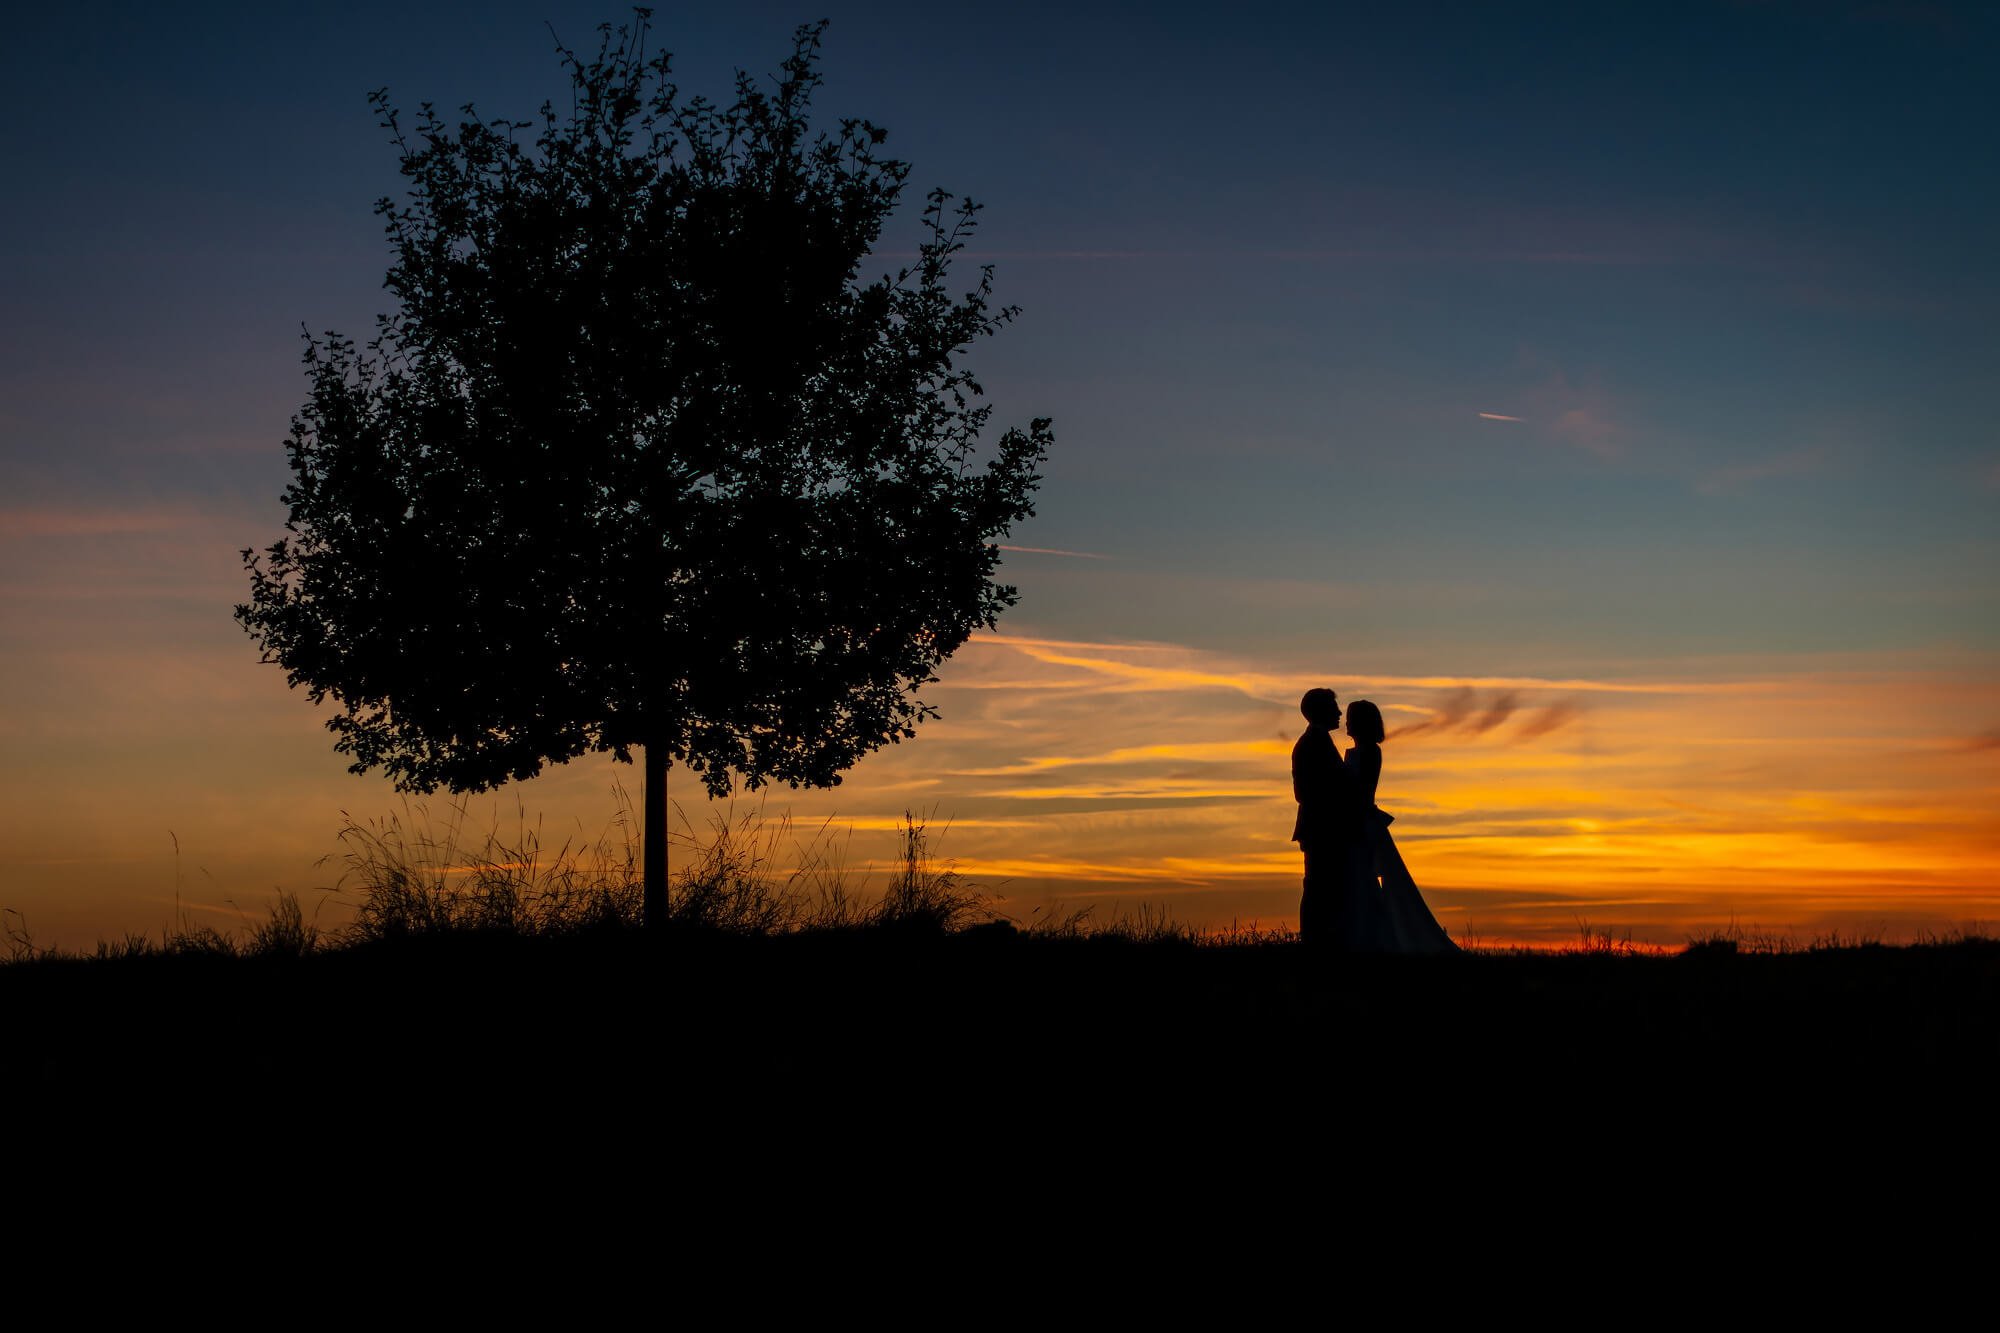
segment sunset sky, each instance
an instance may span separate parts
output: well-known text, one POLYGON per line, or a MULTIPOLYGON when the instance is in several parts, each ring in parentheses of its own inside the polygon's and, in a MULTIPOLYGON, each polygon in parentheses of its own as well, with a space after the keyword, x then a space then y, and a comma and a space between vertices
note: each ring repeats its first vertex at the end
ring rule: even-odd
MULTIPOLYGON (((973 358, 1003 422, 1056 421, 1037 516, 1012 535, 1004 572, 1022 601, 923 694, 943 716, 826 792, 767 791, 735 802, 838 841, 851 865, 885 862, 905 809, 927 816, 942 852, 1022 919, 1056 901, 1111 915, 1150 903, 1198 925, 1289 924, 1299 892, 1286 759, 1309 685, 1379 702, 1391 726, 1381 796, 1411 870, 1452 933, 1492 943, 1569 941, 1583 924, 1669 945, 1713 929, 1909 936, 2000 919, 2000 250, 2000 9, 1979 3, 1662 3, 1652 4, 657 6, 654 25, 685 86, 724 94, 732 68, 775 69, 796 22, 829 15, 820 113, 874 119, 914 175, 987 204, 975 254, 1022 317, 973 358)), ((386 778, 348 775, 316 713, 230 619, 247 589, 236 552, 279 535, 288 420, 303 398, 299 327, 369 332, 389 254, 370 205, 400 183, 365 94, 524 116, 565 89, 543 20, 574 45, 617 9, 550 4, 38 7, 9 24, 0 300, 0 906, 47 944, 161 929, 176 907, 227 929, 287 887, 319 903, 341 823, 403 810, 386 778)), ((547 838, 600 835, 637 772, 596 760, 473 801, 471 823, 540 817, 547 838)))

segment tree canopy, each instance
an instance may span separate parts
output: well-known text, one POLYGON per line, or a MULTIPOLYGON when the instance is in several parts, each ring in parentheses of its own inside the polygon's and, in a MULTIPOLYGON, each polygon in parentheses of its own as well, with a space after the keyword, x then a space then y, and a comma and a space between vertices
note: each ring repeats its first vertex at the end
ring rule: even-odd
POLYGON ((963 356, 1017 313, 993 306, 991 266, 954 292, 951 263, 976 227, 978 206, 937 189, 926 197, 915 253, 872 280, 861 277, 910 176, 873 123, 851 118, 816 134, 808 122, 823 24, 802 27, 774 82, 739 73, 726 103, 681 94, 666 54, 648 55, 646 11, 584 58, 558 44, 571 98, 529 120, 488 119, 467 105, 453 124, 426 103, 411 126, 380 91, 371 98, 400 153, 408 197, 377 203, 395 255, 384 284, 396 303, 364 346, 335 332, 305 338, 309 394, 291 426, 287 535, 261 552, 244 550, 251 597, 235 615, 292 685, 339 706, 327 723, 355 772, 382 769, 403 789, 479 790, 594 751, 687 764, 714 794, 742 781, 826 785, 873 748, 910 737, 932 710, 915 695, 948 656, 1018 598, 996 575, 996 540, 1028 515, 1051 434, 1046 418, 981 442, 992 409, 963 356))

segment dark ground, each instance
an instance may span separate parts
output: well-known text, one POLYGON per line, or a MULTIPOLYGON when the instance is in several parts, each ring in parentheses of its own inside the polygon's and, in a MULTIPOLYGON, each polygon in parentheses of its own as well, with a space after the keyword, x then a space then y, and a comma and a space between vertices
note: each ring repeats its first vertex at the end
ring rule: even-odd
POLYGON ((1771 955, 1702 950, 1671 956, 1489 954, 1433 959, 1316 957, 1294 944, 1207 946, 1112 939, 1039 939, 986 929, 948 935, 877 930, 767 938, 676 931, 657 941, 632 932, 547 939, 462 935, 379 943, 289 959, 155 955, 106 961, 46 960, 0 966, 0 1020, 11 1083, 55 1102, 109 1088, 223 1103, 241 1096, 344 1100, 377 1096, 461 1101, 643 1096, 655 1084, 750 1105, 893 1101, 951 1093, 1014 1109, 1069 1097, 1216 1096, 1225 1083, 1311 1097, 1381 1097, 1400 1087, 1612 1094, 1653 1085, 1688 1093, 1710 1085, 1780 1089, 1795 1081, 1936 1087, 2000 1067, 2000 942, 1828 949, 1771 955))
POLYGON ((851 1289, 797 1285, 815 1265, 920 1276, 957 1294, 1084 1269, 1166 1299, 1215 1275, 1219 1252, 1261 1285, 1337 1268, 1364 1287, 1374 1255, 1447 1285, 1512 1251, 1533 1257, 1508 1283, 1665 1282, 1736 1269, 1783 1237, 1888 1238, 1990 1199, 1993 1075, 2000 1066, 2000 942, 1759 954, 1320 959, 1293 944, 1221 945, 873 930, 760 939, 695 932, 558 937, 444 935, 288 957, 150 956, 0 964, 0 1190, 60 1248, 118 1243, 120 1255, 178 1243, 205 1257, 216 1237, 255 1263, 451 1277, 457 1261, 484 1264, 481 1295, 502 1305, 528 1271, 654 1273, 667 1243, 675 1282, 723 1281, 742 1298, 851 1289))

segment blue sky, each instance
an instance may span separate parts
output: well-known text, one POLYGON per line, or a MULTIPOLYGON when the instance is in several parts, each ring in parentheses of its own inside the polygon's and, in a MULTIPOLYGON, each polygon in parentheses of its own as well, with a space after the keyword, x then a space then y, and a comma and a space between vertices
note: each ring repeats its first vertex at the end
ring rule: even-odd
MULTIPOLYGON (((833 8, 821 106, 884 123, 917 175, 989 201, 984 250, 1025 319, 979 360, 1004 413, 1056 416, 1061 442, 1029 544, 1096 550, 1148 569, 1225 576, 1306 573, 1345 582, 1564 581, 1591 620, 1713 647, 1820 646, 1848 637, 1855 600, 1876 610, 1879 636, 1964 635, 1991 644, 1992 598, 1892 607, 1901 590, 1986 560, 2000 458, 1983 399, 1994 352, 1996 158, 1992 12, 1973 5, 1419 5, 1142 8, 833 8), (1647 590, 1669 556, 1721 600, 1709 610, 1647 590)), ((368 204, 395 185, 393 158, 362 100, 367 89, 525 114, 557 88, 543 17, 574 43, 587 39, 597 8, 415 5, 270 13, 247 7, 34 16, 8 55, 17 207, 7 214, 6 447, 18 493, 42 500, 185 497, 272 513, 299 323, 360 331, 379 306, 384 251, 368 204)), ((720 89, 732 64, 774 65, 795 14, 754 6, 661 8, 654 24, 693 86, 720 89)), ((1579 629, 1559 612, 1523 608, 1552 631, 1579 629)))

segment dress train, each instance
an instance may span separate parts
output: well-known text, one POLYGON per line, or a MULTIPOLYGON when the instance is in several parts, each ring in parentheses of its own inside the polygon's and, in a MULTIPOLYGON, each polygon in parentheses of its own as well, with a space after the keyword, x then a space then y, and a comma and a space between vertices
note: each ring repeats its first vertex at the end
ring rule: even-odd
POLYGON ((1373 872, 1360 887, 1370 906, 1365 913, 1368 951, 1405 954, 1434 954, 1456 952, 1458 947, 1430 911, 1401 856, 1387 827, 1390 817, 1378 810, 1369 822, 1373 872))

